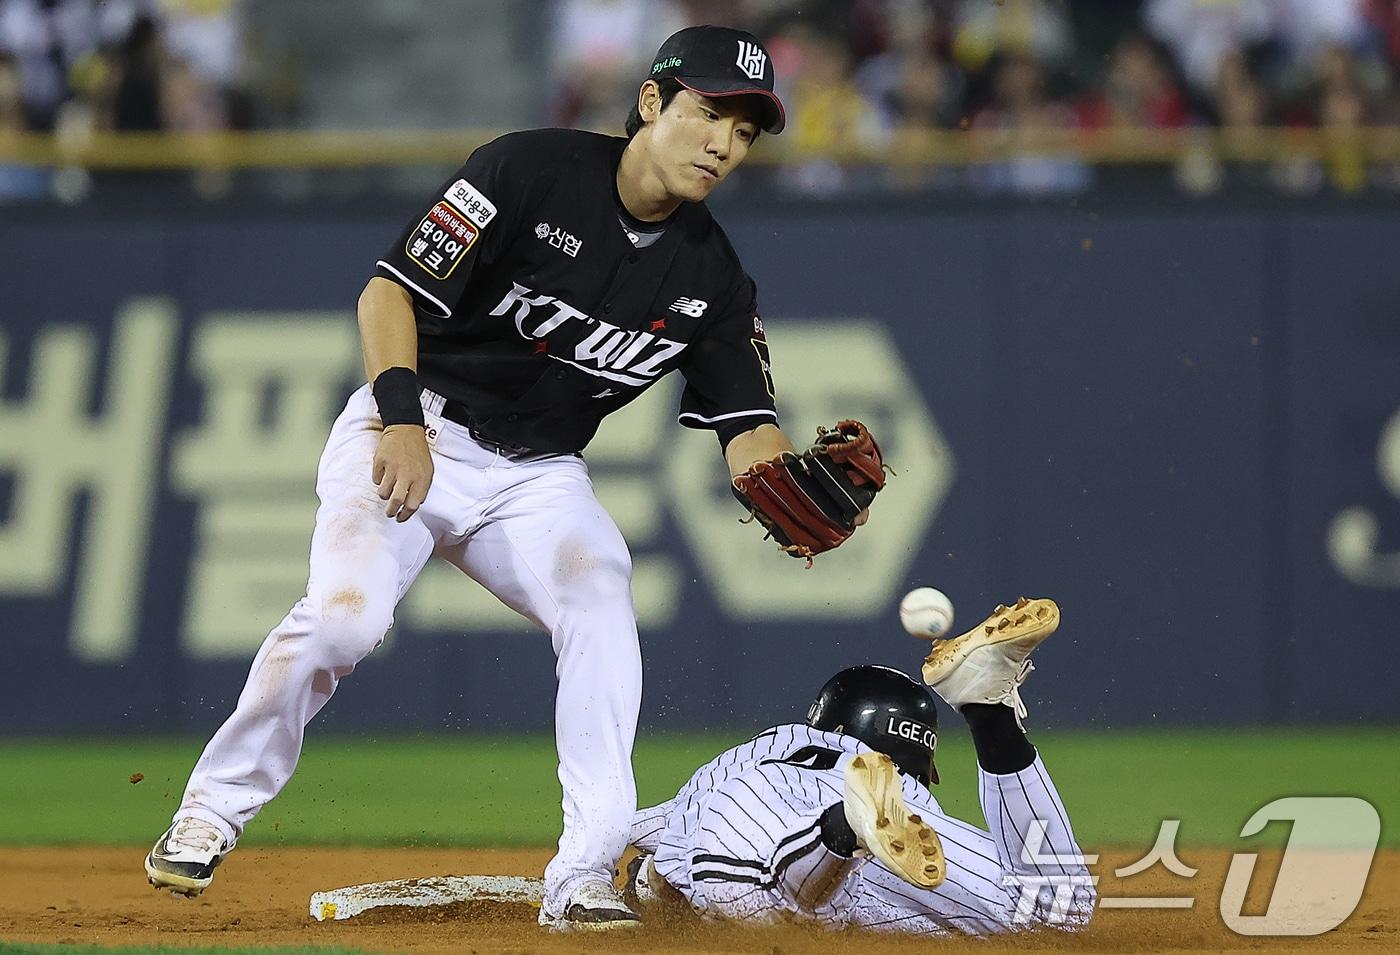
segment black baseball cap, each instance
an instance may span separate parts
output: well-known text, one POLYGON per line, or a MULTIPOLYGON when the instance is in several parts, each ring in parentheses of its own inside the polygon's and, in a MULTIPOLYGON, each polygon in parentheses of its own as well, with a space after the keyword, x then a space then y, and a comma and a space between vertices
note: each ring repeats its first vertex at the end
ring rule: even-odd
POLYGON ((670 36, 658 50, 647 79, 673 78, 692 91, 710 97, 758 95, 765 105, 760 127, 771 134, 781 133, 785 125, 785 111, 774 90, 774 73, 771 59, 760 41, 751 33, 726 27, 705 25, 686 28, 670 36))

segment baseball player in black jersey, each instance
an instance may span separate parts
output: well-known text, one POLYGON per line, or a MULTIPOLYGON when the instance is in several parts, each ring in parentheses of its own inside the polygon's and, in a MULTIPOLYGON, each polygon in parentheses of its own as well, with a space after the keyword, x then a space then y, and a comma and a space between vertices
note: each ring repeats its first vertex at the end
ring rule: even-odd
POLYGON ((199 758, 173 823, 145 859, 152 884, 193 895, 204 889, 253 816, 285 786, 299 758, 305 726, 391 626, 395 606, 431 555, 439 554, 549 634, 557 657, 556 727, 564 821, 557 855, 547 868, 541 922, 560 929, 626 927, 637 921, 610 884, 636 807, 631 755, 641 691, 641 668, 626 543, 593 494, 582 452, 603 420, 673 369, 686 378, 679 423, 716 432, 732 476, 793 449, 777 422, 768 350, 753 283, 702 201, 741 163, 762 132, 779 133, 785 123, 768 54, 755 36, 721 27, 694 27, 665 41, 639 92, 626 139, 562 129, 513 133, 481 147, 424 204, 380 260, 357 305, 367 379, 335 423, 318 468, 318 509, 307 592, 261 646, 235 710, 199 758))
POLYGON ((1052 600, 1020 600, 956 639, 938 642, 922 669, 925 681, 968 721, 976 750, 985 830, 944 813, 928 786, 940 780, 933 761, 940 725, 931 693, 898 670, 876 666, 851 667, 827 681, 802 722, 778 725, 723 753, 697 771, 673 799, 636 814, 631 840, 641 852, 628 866, 628 898, 642 913, 690 908, 706 917, 753 921, 794 918, 838 928, 853 927, 927 935, 990 935, 1041 925, 1075 931, 1091 919, 1097 895, 1065 808, 1042 760, 1023 732, 1020 686, 1032 668, 1029 654, 1058 628, 1059 610, 1052 600))

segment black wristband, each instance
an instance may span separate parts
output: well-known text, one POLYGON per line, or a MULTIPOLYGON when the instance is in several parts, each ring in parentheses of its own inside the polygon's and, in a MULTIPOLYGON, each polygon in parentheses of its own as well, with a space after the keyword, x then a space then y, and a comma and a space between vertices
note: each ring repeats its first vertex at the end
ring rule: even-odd
POLYGON ((835 854, 848 858, 853 857, 858 845, 857 838, 846 817, 843 803, 838 802, 825 810, 819 818, 819 838, 823 845, 835 854))
POLYGON ((371 387, 384 427, 405 424, 421 426, 425 424, 416 372, 406 367, 396 366, 388 369, 377 376, 371 387))

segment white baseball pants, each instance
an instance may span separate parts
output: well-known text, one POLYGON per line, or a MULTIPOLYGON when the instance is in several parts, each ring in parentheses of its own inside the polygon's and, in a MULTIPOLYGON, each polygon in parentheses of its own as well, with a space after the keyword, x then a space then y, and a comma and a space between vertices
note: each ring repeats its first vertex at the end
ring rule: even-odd
POLYGON ((306 593, 260 647, 234 712, 213 737, 195 766, 177 816, 196 816, 220 828, 231 842, 288 781, 300 756, 305 726, 332 697, 340 680, 381 643, 393 620, 394 608, 435 551, 549 634, 557 659, 556 735, 564 819, 558 852, 545 871, 545 910, 557 916, 578 884, 592 878, 610 879, 624 849, 636 801, 631 755, 641 694, 641 661, 630 587, 631 558, 618 528, 594 496, 585 462, 573 454, 514 459, 474 440, 463 427, 444 420, 432 451, 435 477, 423 507, 404 524, 387 517, 370 476, 382 426, 368 384, 354 393, 333 427, 317 472, 318 509, 306 593))

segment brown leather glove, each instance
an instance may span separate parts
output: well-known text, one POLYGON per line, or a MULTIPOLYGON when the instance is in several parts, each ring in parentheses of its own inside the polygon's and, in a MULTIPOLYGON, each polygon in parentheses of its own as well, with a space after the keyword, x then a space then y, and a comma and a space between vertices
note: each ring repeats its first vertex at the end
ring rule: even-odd
POLYGON ((885 485, 884 467, 878 445, 862 423, 843 419, 831 431, 819 427, 817 441, 802 453, 784 452, 770 460, 756 463, 733 481, 734 494, 786 553, 809 561, 815 555, 837 547, 854 533, 857 518, 885 485))

